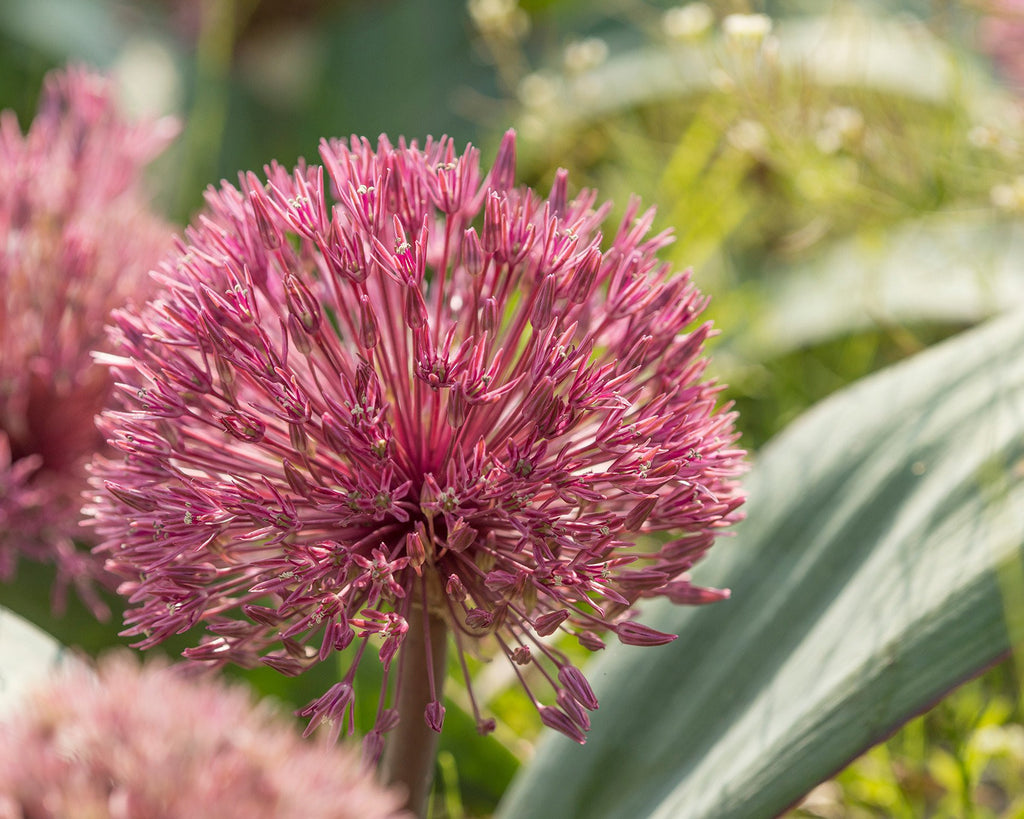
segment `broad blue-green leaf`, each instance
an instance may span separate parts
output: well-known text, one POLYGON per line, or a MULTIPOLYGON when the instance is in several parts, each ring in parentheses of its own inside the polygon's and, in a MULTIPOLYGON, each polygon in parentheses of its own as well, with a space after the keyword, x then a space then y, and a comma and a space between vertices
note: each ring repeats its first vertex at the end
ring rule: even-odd
POLYGON ((47 677, 51 671, 61 663, 64 656, 64 648, 50 635, 0 605, 0 717, 17 707, 21 699, 31 687, 47 677))
POLYGON ((1024 315, 1002 317, 840 392, 801 418, 767 447, 750 473, 748 515, 733 540, 721 540, 695 574, 701 582, 732 587, 733 599, 698 610, 652 605, 643 620, 681 636, 663 649, 613 649, 587 670, 601 702, 587 746, 580 748, 559 737, 546 738, 530 768, 514 784, 500 815, 512 819, 536 817, 702 817, 754 819, 776 815, 821 780, 962 681, 1002 656, 1020 634, 1022 595, 1003 595, 1003 589, 1020 589, 1024 512, 1024 315))
POLYGON ((36 0, 31 3, 17 3, 3 4, 0 8, 0 29, 17 39, 30 44, 41 52, 61 58, 83 59, 99 65, 107 64, 124 36, 125 30, 114 4, 108 0, 36 0))
POLYGON ((122 617, 123 608, 121 599, 103 589, 96 589, 99 598, 112 612, 106 620, 99 620, 84 602, 73 585, 67 589, 61 606, 54 610, 54 586, 58 579, 55 567, 21 559, 18 563, 14 580, 0 585, 0 604, 30 622, 65 646, 82 651, 94 656, 107 649, 117 646, 126 646, 135 639, 117 636, 123 628, 122 617))

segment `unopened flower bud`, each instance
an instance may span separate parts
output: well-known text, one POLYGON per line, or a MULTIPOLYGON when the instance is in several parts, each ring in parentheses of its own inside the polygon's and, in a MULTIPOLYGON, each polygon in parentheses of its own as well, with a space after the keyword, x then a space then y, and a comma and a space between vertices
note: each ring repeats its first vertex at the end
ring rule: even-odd
POLYGON ((462 427, 465 422, 469 407, 460 384, 455 384, 450 388, 448 398, 447 421, 449 426, 453 429, 458 429, 462 427))
POLYGON ((448 536, 446 543, 447 547, 452 551, 456 553, 460 553, 466 550, 476 539, 478 534, 477 530, 467 524, 463 518, 459 517, 455 522, 448 536))
POLYGON ((547 726, 556 730, 580 744, 585 744, 586 736, 579 726, 574 722, 561 710, 552 706, 543 706, 539 709, 542 722, 547 726))
POLYGON ((286 300, 290 311, 295 317, 306 332, 310 334, 316 333, 320 326, 322 319, 321 308, 305 283, 295 276, 289 274, 285 276, 286 300))
POLYGON ((620 641, 624 644, 638 646, 651 646, 667 644, 675 640, 677 636, 659 631, 639 623, 626 621, 615 627, 615 631, 620 641))
POLYGON ((551 210, 552 215, 561 218, 565 215, 567 203, 567 189, 568 171, 563 168, 558 168, 555 173, 551 191, 549 195, 548 200, 551 210))
POLYGON ((581 705, 590 710, 597 710, 598 702, 588 682, 581 672, 573 666, 563 665, 558 672, 558 677, 567 690, 581 705))
POLYGON ((502 245, 502 235, 506 227, 506 220, 502 206, 502 200, 497 193, 492 193, 486 200, 482 241, 483 250, 488 253, 495 253, 502 245))
POLYGON ((604 641, 600 639, 598 635, 591 631, 582 631, 577 634, 577 638, 580 644, 585 648, 591 651, 598 651, 603 649, 607 646, 604 641))
POLYGON ((265 192, 253 173, 249 175, 253 178, 250 181, 251 188, 249 196, 249 200, 252 207, 259 235, 264 246, 271 251, 280 247, 282 243, 282 234, 276 223, 270 216, 270 206, 267 200, 265 192))
POLYGON ((364 349, 371 349, 377 345, 379 338, 376 318, 368 296, 364 294, 360 299, 360 311, 359 342, 364 349))
POLYGON ((411 566, 417 570, 422 567, 426 560, 426 551, 422 534, 419 528, 406 536, 406 553, 409 557, 411 566))
POLYGON ((410 328, 414 330, 418 329, 426 324, 428 319, 427 309, 424 298, 419 286, 415 285, 406 286, 404 317, 406 325, 410 328))
POLYGON ((544 330, 554 318, 553 308, 556 286, 554 274, 548 274, 542 283, 538 292, 530 318, 531 326, 538 330, 544 330))
POLYGON ((444 718, 446 711, 445 707, 438 701, 434 700, 427 705, 425 711, 425 718, 428 725, 435 732, 440 733, 442 730, 444 718))
POLYGON ((445 594, 455 602, 461 602, 465 600, 467 596, 466 590, 459 576, 452 573, 449 577, 445 587, 445 594))
POLYGON ((631 532, 638 532, 658 503, 659 497, 653 494, 645 497, 638 502, 624 519, 623 524, 624 531, 631 532))
POLYGON ((462 264, 469 275, 475 278, 482 274, 485 262, 483 249, 475 228, 471 227, 465 231, 462 243, 462 264))
POLYGON ((489 185, 492 190, 503 192, 514 187, 516 163, 515 142, 515 134, 514 130, 509 130, 504 135, 495 158, 489 177, 489 185))
POLYGON ((601 251, 596 247, 590 247, 584 254, 580 264, 573 267, 567 297, 571 303, 582 304, 588 300, 592 294, 597 273, 600 267, 602 259, 601 251))
POLYGON ((569 612, 563 609, 551 611, 534 618, 534 630, 540 636, 548 636, 556 631, 562 623, 569 618, 569 612))

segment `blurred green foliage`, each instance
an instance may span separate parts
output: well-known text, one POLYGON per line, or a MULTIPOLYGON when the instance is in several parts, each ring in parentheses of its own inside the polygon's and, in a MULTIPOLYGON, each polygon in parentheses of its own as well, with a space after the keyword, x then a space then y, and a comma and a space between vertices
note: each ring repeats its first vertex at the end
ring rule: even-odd
POLYGON ((223 178, 234 180, 239 169, 259 169, 273 158, 289 166, 302 157, 314 160, 320 138, 358 133, 374 139, 380 132, 422 138, 429 134, 450 133, 459 143, 480 138, 481 130, 471 104, 460 98, 469 88, 486 95, 493 87, 490 67, 475 57, 462 0, 424 0, 416 3, 357 0, 191 0, 130 3, 119 0, 48 0, 38 3, 0 4, 0 100, 28 124, 43 74, 68 60, 85 61, 117 73, 130 91, 128 98, 141 112, 182 115, 187 127, 168 163, 174 172, 163 176, 174 216, 183 223, 201 206, 202 188, 223 178))

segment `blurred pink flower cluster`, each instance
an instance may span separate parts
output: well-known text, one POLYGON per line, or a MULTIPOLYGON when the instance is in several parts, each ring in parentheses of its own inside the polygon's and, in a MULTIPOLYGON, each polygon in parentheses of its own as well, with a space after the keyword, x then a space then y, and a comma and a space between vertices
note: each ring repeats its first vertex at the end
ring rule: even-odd
POLYGON ((73 581, 98 613, 101 607, 89 583, 102 575, 102 563, 78 548, 80 495, 85 486, 84 464, 102 443, 93 419, 107 399, 111 383, 106 369, 92 362, 91 351, 105 345, 104 325, 111 309, 132 297, 143 298, 151 288, 146 272, 170 246, 172 229, 153 214, 139 184, 141 169, 175 136, 177 124, 167 120, 128 125, 117 111, 110 81, 83 69, 74 68, 48 76, 36 117, 24 135, 11 111, 0 112, 0 579, 12 579, 19 556, 57 564, 60 573, 54 596, 59 604, 67 584, 73 581))
POLYGON ((102 660, 97 673, 78 663, 66 668, 56 679, 36 690, 23 708, 0 723, 0 817, 189 817, 193 819, 288 819, 382 819, 399 816, 400 797, 379 787, 352 751, 330 744, 304 742, 291 722, 265 706, 255 706, 247 689, 200 679, 189 679, 156 660, 142 667, 128 654, 114 654, 102 660))
POLYGON ((1020 92, 1024 92, 1024 0, 990 0, 981 6, 984 11, 979 30, 980 49, 992 59, 1000 73, 1020 92))
MULTIPOLYGON (((509 132, 486 174, 473 147, 457 154, 449 138, 409 143, 357 139, 321 143, 322 165, 276 166, 207 192, 208 207, 158 269, 163 291, 143 308, 115 311, 115 352, 103 357, 117 375, 121 410, 105 412, 101 425, 120 455, 95 461, 91 512, 109 568, 125 579, 128 630, 145 648, 203 622, 211 633, 185 655, 209 663, 265 664, 294 676, 342 651, 349 671, 304 714, 350 730, 356 666, 373 645, 385 670, 375 728, 367 740, 371 757, 399 716, 393 707, 410 619, 445 623, 469 683, 466 656, 484 638, 511 664, 546 723, 582 743, 596 700, 586 680, 552 638, 572 634, 585 649, 601 649, 606 630, 632 645, 658 645, 674 638, 634 621, 630 607, 642 595, 695 604, 721 599, 726 593, 693 585, 688 573, 743 503, 736 479, 743 466, 730 411, 717 406, 720 388, 704 376, 710 324, 696 322, 706 303, 689 278, 657 258, 671 236, 649 234, 654 216, 633 201, 605 241, 602 233, 610 207, 586 189, 571 199, 563 171, 546 198, 515 184, 515 137, 509 132), (671 533, 652 547, 641 540, 651 532, 671 533)), ((423 718, 438 732, 445 714, 435 679, 423 718)), ((494 727, 473 704, 481 731, 494 727)))

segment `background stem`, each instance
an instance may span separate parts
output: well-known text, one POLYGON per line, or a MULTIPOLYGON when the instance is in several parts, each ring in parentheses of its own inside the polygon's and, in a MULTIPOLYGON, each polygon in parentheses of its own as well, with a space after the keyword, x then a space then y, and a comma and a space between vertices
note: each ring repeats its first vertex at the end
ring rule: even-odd
POLYGON ((432 698, 429 682, 431 670, 435 681, 436 698, 441 700, 443 683, 446 675, 447 629, 443 620, 426 614, 420 606, 412 605, 408 619, 409 628, 402 649, 405 656, 401 664, 397 708, 402 719, 389 735, 381 764, 381 778, 387 785, 402 784, 407 790, 406 808, 419 817, 424 817, 433 777, 439 735, 426 724, 423 713, 432 698), (429 631, 429 652, 426 644, 426 631, 429 631))

